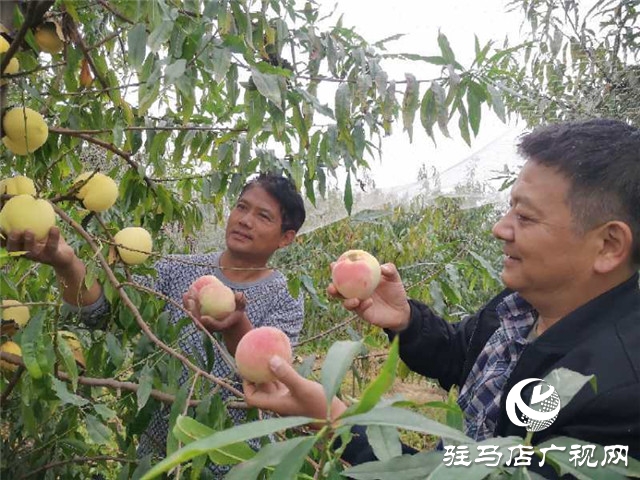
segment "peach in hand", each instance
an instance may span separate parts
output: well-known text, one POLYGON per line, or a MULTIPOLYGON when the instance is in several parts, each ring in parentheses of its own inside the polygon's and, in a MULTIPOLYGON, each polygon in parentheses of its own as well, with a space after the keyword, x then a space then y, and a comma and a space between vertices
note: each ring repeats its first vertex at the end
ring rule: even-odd
POLYGON ((200 306, 200 314, 208 316, 218 320, 223 318, 236 309, 235 297, 235 293, 215 276, 211 275, 205 275, 193 282, 189 289, 197 299, 200 306))
POLYGON ((269 368, 269 363, 271 358, 276 355, 280 357, 288 363, 292 363, 292 351, 289 339, 284 332, 274 327, 267 326, 255 328, 246 333, 239 342, 236 349, 235 358, 238 370, 241 377, 250 382, 258 384, 277 380, 269 368))
POLYGON ((28 194, 21 194, 13 197, 8 200, 0 212, 0 230, 6 235, 11 233, 22 234, 27 230, 33 232, 34 236, 37 241, 43 240, 48 235, 50 228, 54 226, 56 222, 56 215, 54 210, 50 203, 43 199, 37 199, 28 194))
POLYGON ((346 298, 357 298, 361 300, 365 300, 371 296, 376 288, 380 280, 381 274, 380 264, 376 258, 367 252, 362 250, 348 250, 339 257, 332 269, 332 282, 340 294, 346 298))

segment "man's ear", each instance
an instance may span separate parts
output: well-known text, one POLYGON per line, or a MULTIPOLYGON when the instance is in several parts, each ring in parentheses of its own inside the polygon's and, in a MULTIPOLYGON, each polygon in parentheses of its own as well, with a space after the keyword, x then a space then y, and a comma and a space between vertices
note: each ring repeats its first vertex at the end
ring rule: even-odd
POLYGON ((288 230, 283 233, 282 233, 278 248, 282 248, 287 246, 291 244, 295 238, 296 236, 296 231, 292 230, 288 230))
POLYGON ((599 273, 608 273, 620 267, 630 264, 630 260, 633 243, 633 235, 629 226, 625 222, 619 221, 611 221, 600 227, 599 238, 600 236, 600 248, 594 264, 594 269, 599 273))

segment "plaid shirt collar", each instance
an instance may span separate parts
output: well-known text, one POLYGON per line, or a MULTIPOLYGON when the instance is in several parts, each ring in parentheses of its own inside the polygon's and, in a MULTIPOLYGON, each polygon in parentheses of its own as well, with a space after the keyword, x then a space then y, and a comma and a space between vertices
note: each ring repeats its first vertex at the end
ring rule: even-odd
POLYGON ((460 392, 458 403, 465 414, 465 434, 479 441, 492 436, 499 413, 500 402, 507 380, 529 341, 527 337, 538 316, 534 308, 516 292, 503 299, 496 309, 501 325, 488 340, 471 370, 460 392))

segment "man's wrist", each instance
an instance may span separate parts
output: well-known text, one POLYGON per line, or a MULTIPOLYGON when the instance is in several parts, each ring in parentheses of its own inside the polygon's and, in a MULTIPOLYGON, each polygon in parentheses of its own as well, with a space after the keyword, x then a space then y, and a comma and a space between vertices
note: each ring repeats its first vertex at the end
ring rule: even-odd
POLYGON ((407 330, 411 322, 411 308, 409 303, 407 299, 405 310, 403 309, 402 317, 403 317, 398 326, 394 328, 389 328, 394 334, 399 334, 407 330))

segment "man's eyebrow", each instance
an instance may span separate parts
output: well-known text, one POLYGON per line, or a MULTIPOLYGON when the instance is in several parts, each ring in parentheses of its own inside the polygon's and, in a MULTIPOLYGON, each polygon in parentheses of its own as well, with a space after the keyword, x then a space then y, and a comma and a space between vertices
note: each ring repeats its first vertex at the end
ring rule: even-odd
POLYGON ((542 210, 535 206, 531 200, 527 197, 516 194, 510 197, 510 205, 517 204, 521 205, 531 210, 535 213, 542 214, 542 210))

